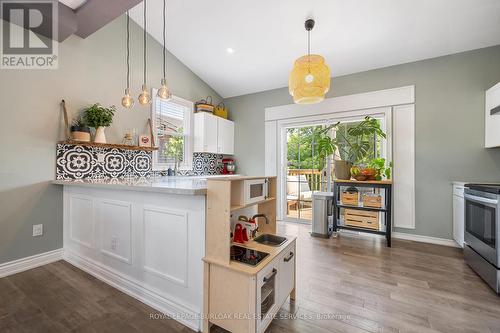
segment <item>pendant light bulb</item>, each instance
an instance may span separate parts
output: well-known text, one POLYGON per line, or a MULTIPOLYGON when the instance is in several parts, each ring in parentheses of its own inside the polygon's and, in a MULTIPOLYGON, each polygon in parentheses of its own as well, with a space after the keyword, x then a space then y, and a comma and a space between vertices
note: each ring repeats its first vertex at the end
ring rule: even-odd
POLYGON ((146 84, 147 80, 147 35, 146 31, 147 27, 147 5, 146 0, 143 0, 143 82, 141 92, 138 98, 139 104, 143 106, 149 105, 151 102, 151 95, 148 88, 146 84))
POLYGON ((149 90, 146 85, 142 85, 142 91, 138 98, 139 103, 144 106, 145 105, 147 105, 151 103, 151 96, 149 92, 149 90))
POLYGON ((130 92, 129 85, 130 87, 130 18, 129 13, 127 10, 126 16, 127 20, 126 21, 126 87, 124 96, 122 98, 122 106, 128 109, 132 108, 134 105, 134 99, 131 97, 130 92))
POLYGON ((125 90, 125 94, 122 99, 122 106, 126 108, 132 108, 134 104, 134 101, 130 94, 129 88, 128 88, 126 89, 125 90))
POLYGON ((163 76, 161 80, 161 86, 157 92, 157 97, 163 100, 167 101, 172 99, 172 94, 167 85, 166 76, 167 76, 166 71, 167 67, 166 60, 167 62, 166 37, 167 32, 166 29, 166 0, 163 0, 163 51, 162 55, 163 61, 163 76))
POLYGON ((162 78, 161 83, 161 87, 158 89, 157 94, 158 97, 164 100, 170 100, 172 97, 172 95, 167 85, 166 80, 165 78, 162 78))

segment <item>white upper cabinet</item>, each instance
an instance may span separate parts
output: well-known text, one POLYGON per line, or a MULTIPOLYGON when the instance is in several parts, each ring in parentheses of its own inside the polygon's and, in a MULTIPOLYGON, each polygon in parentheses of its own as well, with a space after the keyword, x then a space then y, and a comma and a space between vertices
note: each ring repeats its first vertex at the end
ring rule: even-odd
POLYGON ((217 141, 218 134, 217 133, 217 118, 204 112, 194 114, 194 152, 198 152, 217 153, 218 148, 217 141))
POLYGON ((234 122, 218 117, 217 116, 218 132, 217 130, 218 136, 218 153, 222 154, 233 155, 234 153, 234 122))
POLYGON ((229 155, 234 154, 234 122, 221 118, 205 112, 200 112, 195 114, 194 115, 194 152, 215 153, 229 155))
POLYGON ((486 91, 485 102, 485 147, 488 148, 496 147, 500 147, 500 83, 497 83, 496 85, 486 91))

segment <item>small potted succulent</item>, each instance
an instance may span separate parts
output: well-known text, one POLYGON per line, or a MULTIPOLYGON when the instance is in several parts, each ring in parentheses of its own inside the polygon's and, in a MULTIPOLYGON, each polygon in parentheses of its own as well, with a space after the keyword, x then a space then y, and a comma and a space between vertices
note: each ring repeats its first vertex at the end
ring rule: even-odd
POLYGON ((77 141, 86 142, 90 142, 90 129, 86 124, 80 116, 73 121, 71 126, 70 128, 71 136, 72 140, 77 141))
POLYGON ((85 109, 83 115, 82 119, 87 125, 96 129, 95 137, 94 138, 94 142, 99 143, 106 143, 105 128, 110 126, 112 122, 114 114, 116 111, 116 106, 111 106, 108 108, 104 107, 97 103, 85 109))

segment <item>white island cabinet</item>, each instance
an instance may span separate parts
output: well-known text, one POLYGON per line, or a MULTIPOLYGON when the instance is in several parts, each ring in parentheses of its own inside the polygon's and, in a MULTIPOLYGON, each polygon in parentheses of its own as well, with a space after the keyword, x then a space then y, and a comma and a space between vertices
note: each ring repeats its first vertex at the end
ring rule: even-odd
POLYGON ((202 261, 205 251, 205 180, 181 180, 168 182, 147 182, 135 184, 56 181, 55 183, 64 185, 64 257, 66 261, 177 320, 196 331, 200 330, 201 316, 203 312, 203 265, 202 261))

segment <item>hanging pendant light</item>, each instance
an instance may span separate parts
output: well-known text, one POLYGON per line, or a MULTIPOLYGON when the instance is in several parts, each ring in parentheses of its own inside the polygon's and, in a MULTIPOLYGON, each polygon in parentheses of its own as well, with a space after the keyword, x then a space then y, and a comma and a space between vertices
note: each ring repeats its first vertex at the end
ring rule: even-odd
POLYGON ((130 88, 129 90, 130 84, 130 29, 129 31, 130 24, 129 20, 130 22, 129 12, 127 11, 126 33, 126 45, 127 49, 126 53, 127 73, 126 85, 125 94, 122 99, 122 106, 126 108, 132 108, 134 104, 134 101, 130 94, 130 88))
POLYGON ((173 97, 167 85, 166 78, 166 0, 163 0, 163 76, 161 80, 161 86, 159 90, 158 88, 157 95, 158 97, 164 100, 169 100, 173 97))
POLYGON ((305 23, 305 27, 308 33, 308 54, 299 58, 295 62, 294 67, 289 78, 289 92, 293 97, 294 103, 301 104, 312 104, 321 102, 325 98, 325 94, 329 91, 330 85, 330 70, 322 56, 313 54, 310 53, 310 33, 314 26, 315 21, 309 18, 305 23))
POLYGON ((147 72, 146 61, 147 63, 147 36, 146 29, 147 15, 146 11, 147 9, 147 5, 146 0, 143 0, 143 37, 143 82, 141 94, 139 95, 138 100, 141 105, 147 105, 151 103, 151 96, 148 88, 146 84, 147 72))

